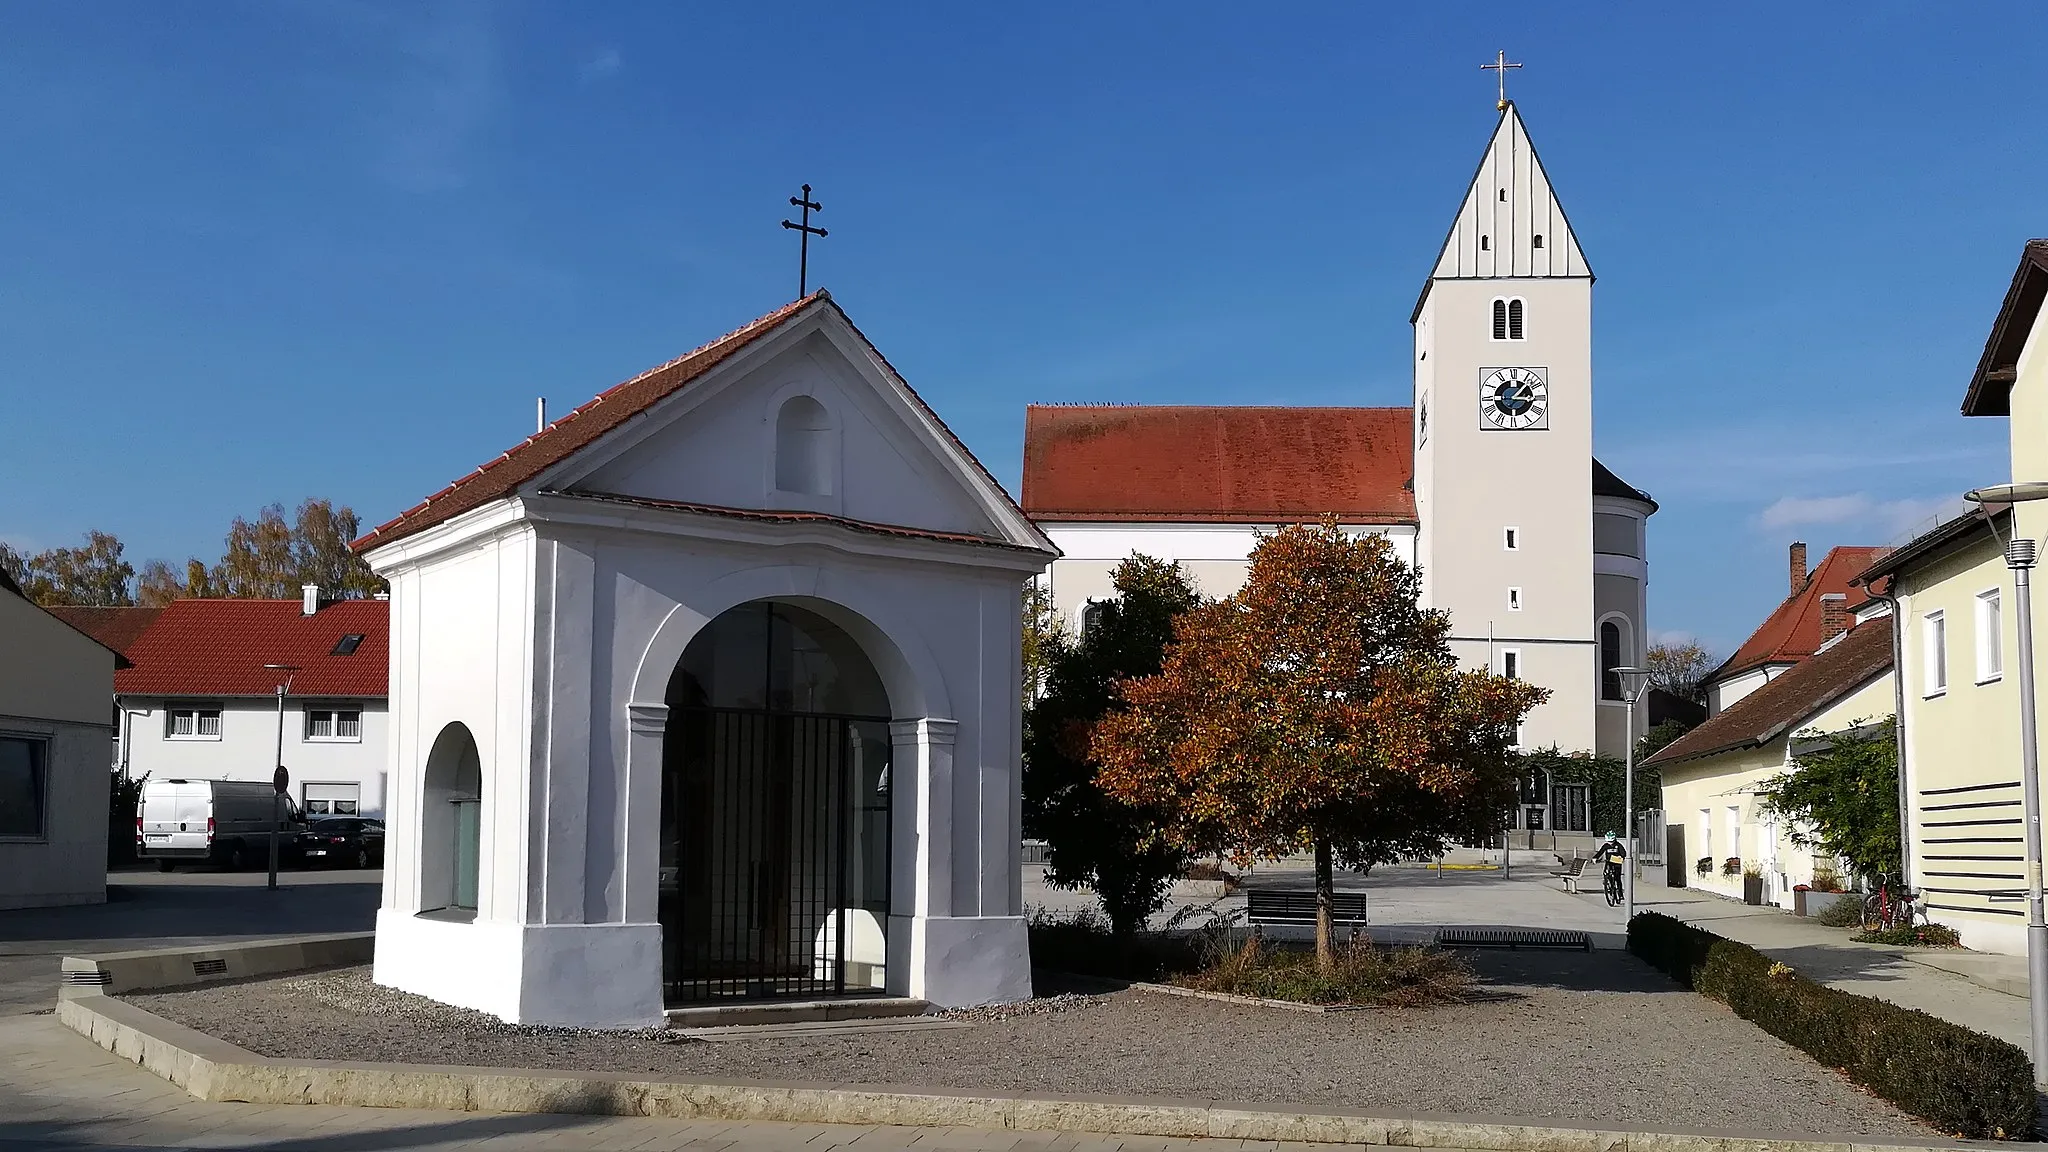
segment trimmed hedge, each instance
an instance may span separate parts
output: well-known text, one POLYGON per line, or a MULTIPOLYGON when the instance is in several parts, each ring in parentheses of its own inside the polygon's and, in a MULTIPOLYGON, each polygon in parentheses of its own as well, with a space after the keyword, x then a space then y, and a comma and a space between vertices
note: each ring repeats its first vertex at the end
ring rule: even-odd
POLYGON ((1646 912, 1633 917, 1628 926, 1628 950, 1693 990, 1726 1003, 1738 1014, 1906 1111, 1964 1138, 2030 1139, 2035 1121, 2035 1093, 2029 1056, 2016 1046, 1921 1012, 1813 983, 1751 948, 1664 915, 1646 912))

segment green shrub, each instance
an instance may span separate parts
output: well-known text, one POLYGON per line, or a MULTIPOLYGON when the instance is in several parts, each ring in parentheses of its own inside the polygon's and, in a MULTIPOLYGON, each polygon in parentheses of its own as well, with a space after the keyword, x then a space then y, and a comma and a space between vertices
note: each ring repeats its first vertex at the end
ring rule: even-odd
POLYGON ((1861 901, 1853 898, 1834 901, 1812 918, 1822 926, 1841 928, 1860 927, 1862 923, 1863 911, 1861 901))
POLYGON ((1852 938, 1858 942, 1908 946, 1941 947, 1955 947, 1960 945, 1959 935, 1956 930, 1945 925, 1929 923, 1916 925, 1901 925, 1890 929, 1866 931, 1852 938))
POLYGON ((1040 908, 1028 922, 1027 930, 1033 968, 1116 979, 1154 981, 1174 972, 1191 970, 1199 966, 1198 941, 1185 935, 1143 932, 1121 939, 1113 935, 1107 918, 1090 908, 1068 916, 1052 916, 1040 908))
POLYGON ((1660 914, 1643 912, 1628 923, 1629 950, 1692 990, 1727 1003, 1736 1013, 1910 1113, 1964 1138, 2024 1139, 2031 1136, 2036 1110, 2031 1064, 2025 1052, 2012 1045, 1923 1013, 1819 985, 1795 973, 1774 973, 1772 961, 1754 949, 1660 914))

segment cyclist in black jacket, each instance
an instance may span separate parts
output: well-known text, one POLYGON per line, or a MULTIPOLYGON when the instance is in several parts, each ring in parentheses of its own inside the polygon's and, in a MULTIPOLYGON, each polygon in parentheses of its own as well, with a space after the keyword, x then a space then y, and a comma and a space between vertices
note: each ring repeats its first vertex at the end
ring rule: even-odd
POLYGON ((1609 831, 1605 840, 1594 855, 1594 859, 1602 861, 1604 865, 1603 890, 1610 904, 1619 905, 1622 888, 1622 871, 1627 852, 1615 832, 1609 831))

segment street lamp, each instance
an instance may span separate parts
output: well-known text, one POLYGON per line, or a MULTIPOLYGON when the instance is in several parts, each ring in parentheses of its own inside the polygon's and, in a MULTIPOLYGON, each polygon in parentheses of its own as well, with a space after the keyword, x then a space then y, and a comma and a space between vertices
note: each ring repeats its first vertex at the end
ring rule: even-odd
MULTIPOLYGON (((2028 907, 2027 944, 2031 1053, 2037 1087, 2048 1087, 2048 919, 2044 919, 2041 821, 2032 634, 2030 571, 2037 562, 2037 544, 2033 539, 2019 535, 2015 519, 2015 536, 2004 544, 2004 555, 2015 585, 2022 781, 2025 821, 2025 879, 2028 907)), ((1978 505, 1997 539, 1987 504, 2005 504, 2048 499, 2048 481, 1989 486, 1966 493, 1964 498, 1978 505)))
POLYGON ((1610 670, 1617 676, 1622 694, 1627 706, 1627 732, 1625 754, 1625 774, 1624 819, 1627 831, 1627 857, 1624 878, 1625 900, 1625 924, 1635 916, 1635 877, 1638 847, 1633 801, 1633 774, 1635 747, 1636 706, 1647 687, 1651 674, 1650 669, 1639 667, 1617 667, 1610 670))
POLYGON ((283 815, 283 796, 288 784, 288 774, 282 762, 282 747, 284 735, 284 702, 292 681, 292 676, 300 667, 286 664, 268 663, 262 666, 268 670, 280 670, 288 672, 284 682, 276 687, 277 710, 277 729, 276 762, 273 777, 273 817, 268 836, 268 889, 276 890, 279 852, 278 834, 283 815))

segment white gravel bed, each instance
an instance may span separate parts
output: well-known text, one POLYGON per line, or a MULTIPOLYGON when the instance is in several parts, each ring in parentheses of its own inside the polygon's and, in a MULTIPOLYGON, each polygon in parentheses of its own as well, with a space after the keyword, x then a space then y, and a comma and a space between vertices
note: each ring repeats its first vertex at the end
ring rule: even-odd
POLYGON ((366 967, 128 997, 140 1007, 272 1057, 568 1069, 694 1077, 1186 1098, 1549 1121, 1816 1134, 1926 1137, 1929 1129, 1707 999, 1685 991, 1624 953, 1476 955, 1487 998, 1447 1007, 1314 1015, 1127 990, 1103 995, 1061 995, 1018 1005, 945 1013, 975 1027, 702 1043, 657 1031, 593 1031, 516 1025, 373 985, 366 967))

